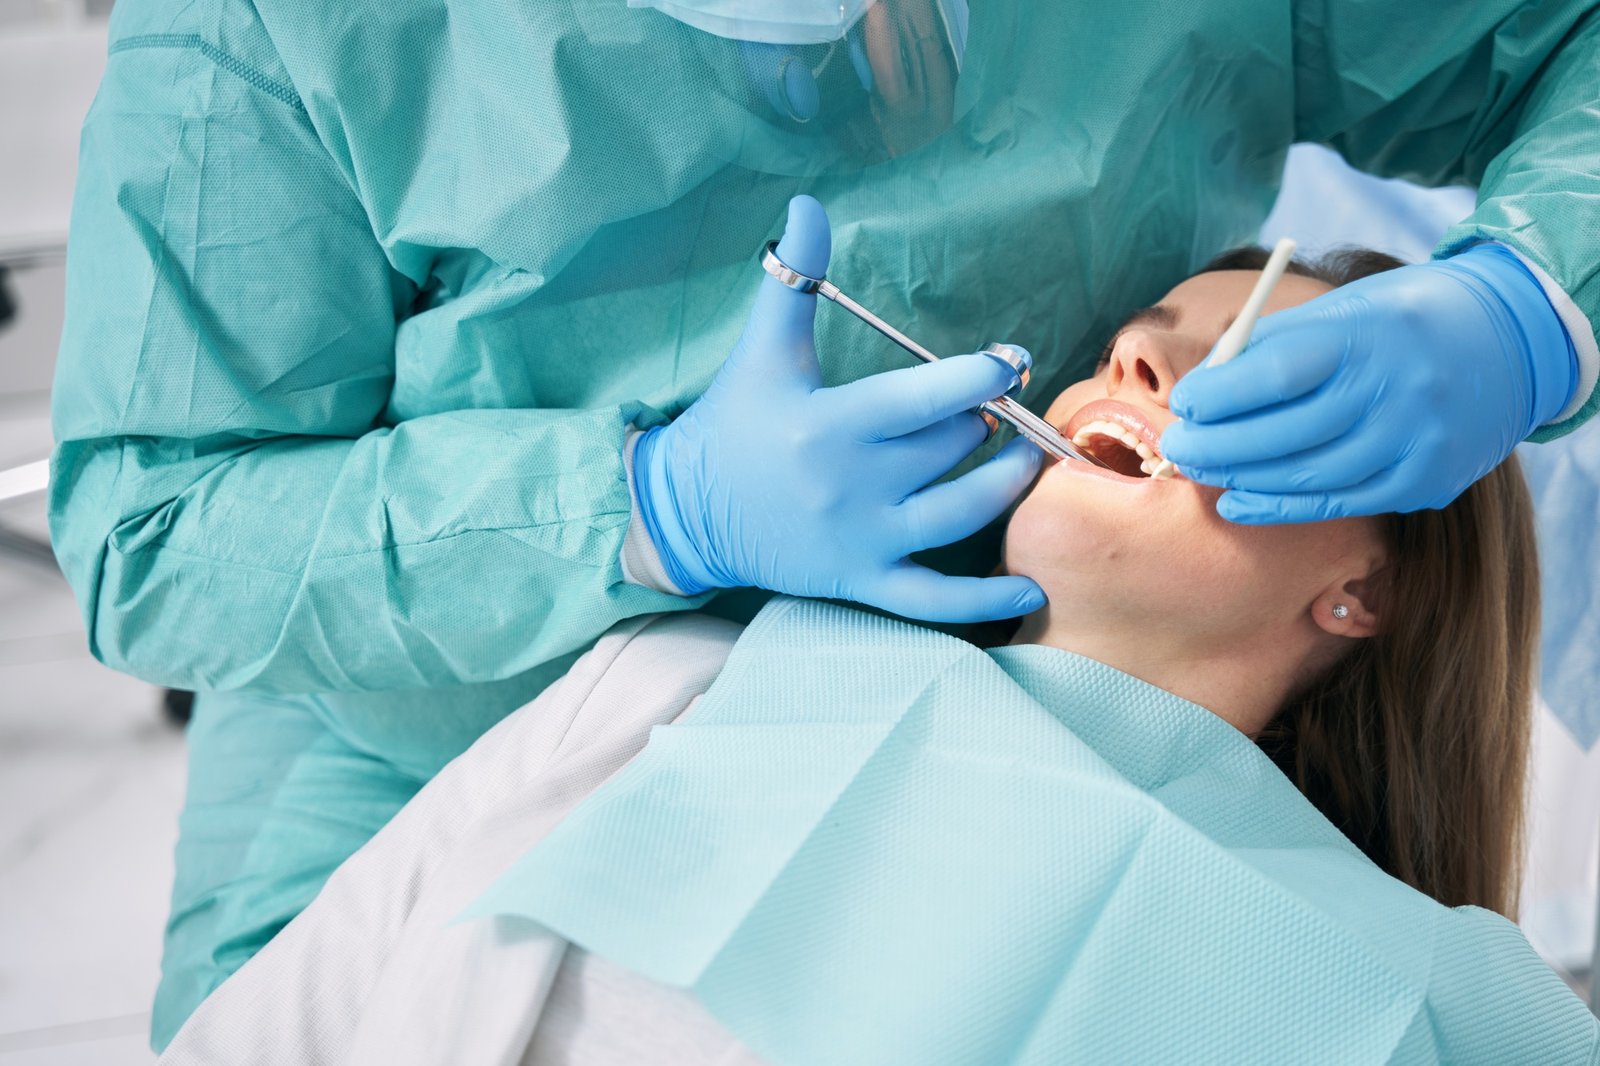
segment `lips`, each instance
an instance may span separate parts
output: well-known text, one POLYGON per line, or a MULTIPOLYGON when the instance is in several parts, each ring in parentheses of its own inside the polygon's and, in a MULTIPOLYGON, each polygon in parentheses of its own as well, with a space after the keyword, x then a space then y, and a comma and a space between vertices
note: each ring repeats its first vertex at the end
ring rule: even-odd
MULTIPOLYGON (((1139 409, 1120 401, 1105 399, 1091 402, 1078 410, 1062 430, 1066 437, 1102 461, 1119 477, 1129 480, 1150 480, 1153 467, 1163 466, 1170 472, 1171 464, 1164 462, 1159 445, 1159 432, 1139 409)), ((1157 469, 1156 479, 1170 476, 1157 469)))
POLYGON ((1069 439, 1090 422, 1111 422, 1125 429, 1146 442, 1155 453, 1159 455, 1159 432, 1150 425, 1142 412, 1126 403, 1111 399, 1103 399, 1090 402, 1079 409, 1068 421, 1063 431, 1069 439))

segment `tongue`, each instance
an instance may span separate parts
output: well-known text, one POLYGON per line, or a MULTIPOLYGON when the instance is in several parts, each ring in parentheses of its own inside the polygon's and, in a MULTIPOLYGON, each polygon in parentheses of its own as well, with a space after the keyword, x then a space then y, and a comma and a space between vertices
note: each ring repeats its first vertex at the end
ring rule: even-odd
POLYGON ((1141 469, 1142 459, 1135 451, 1107 437, 1093 437, 1086 445, 1087 450, 1113 470, 1126 476, 1140 478, 1149 476, 1141 469))

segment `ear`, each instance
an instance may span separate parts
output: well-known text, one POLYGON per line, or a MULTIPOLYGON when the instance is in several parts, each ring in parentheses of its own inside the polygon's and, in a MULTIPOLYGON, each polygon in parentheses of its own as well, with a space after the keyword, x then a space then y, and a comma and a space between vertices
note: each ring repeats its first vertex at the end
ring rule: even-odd
POLYGON ((1373 636, 1381 630, 1380 590, 1383 578, 1380 572, 1361 578, 1346 580, 1326 589, 1312 602, 1310 609, 1313 620, 1318 627, 1332 635, 1351 638, 1365 638, 1373 636))

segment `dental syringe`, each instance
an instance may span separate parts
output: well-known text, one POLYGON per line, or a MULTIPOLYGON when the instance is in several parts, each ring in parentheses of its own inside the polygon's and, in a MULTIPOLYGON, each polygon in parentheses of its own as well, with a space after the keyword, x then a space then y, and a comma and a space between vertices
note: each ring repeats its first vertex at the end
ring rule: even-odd
MULTIPOLYGON (((804 293, 820 295, 845 309, 906 351, 925 362, 939 362, 939 357, 886 322, 844 293, 835 285, 825 279, 804 275, 786 264, 777 255, 777 241, 768 241, 762 256, 762 265, 765 271, 785 286, 804 293)), ((994 429, 997 420, 1008 422, 1020 434, 1055 459, 1071 459, 1102 467, 1107 465, 1074 445, 1043 419, 1034 414, 1011 396, 1005 395, 980 405, 979 411, 994 429)), ((984 350, 1012 366, 1026 383, 1026 367, 1018 365, 1014 354, 1003 345, 992 345, 984 350)))

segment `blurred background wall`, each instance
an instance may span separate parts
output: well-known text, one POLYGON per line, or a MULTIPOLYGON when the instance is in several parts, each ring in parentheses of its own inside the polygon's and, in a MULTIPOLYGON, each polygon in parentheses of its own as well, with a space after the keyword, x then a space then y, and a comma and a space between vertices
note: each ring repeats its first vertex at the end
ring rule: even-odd
POLYGON ((48 392, 62 317, 64 251, 79 129, 104 67, 109 0, 0 0, 0 565, 0 1062, 8 1066, 113 1066, 154 1061, 146 1046, 149 999, 155 983, 183 777, 181 733, 161 718, 158 690, 100 667, 87 653, 75 604, 46 554, 43 500, 27 483, 49 450, 48 392))

